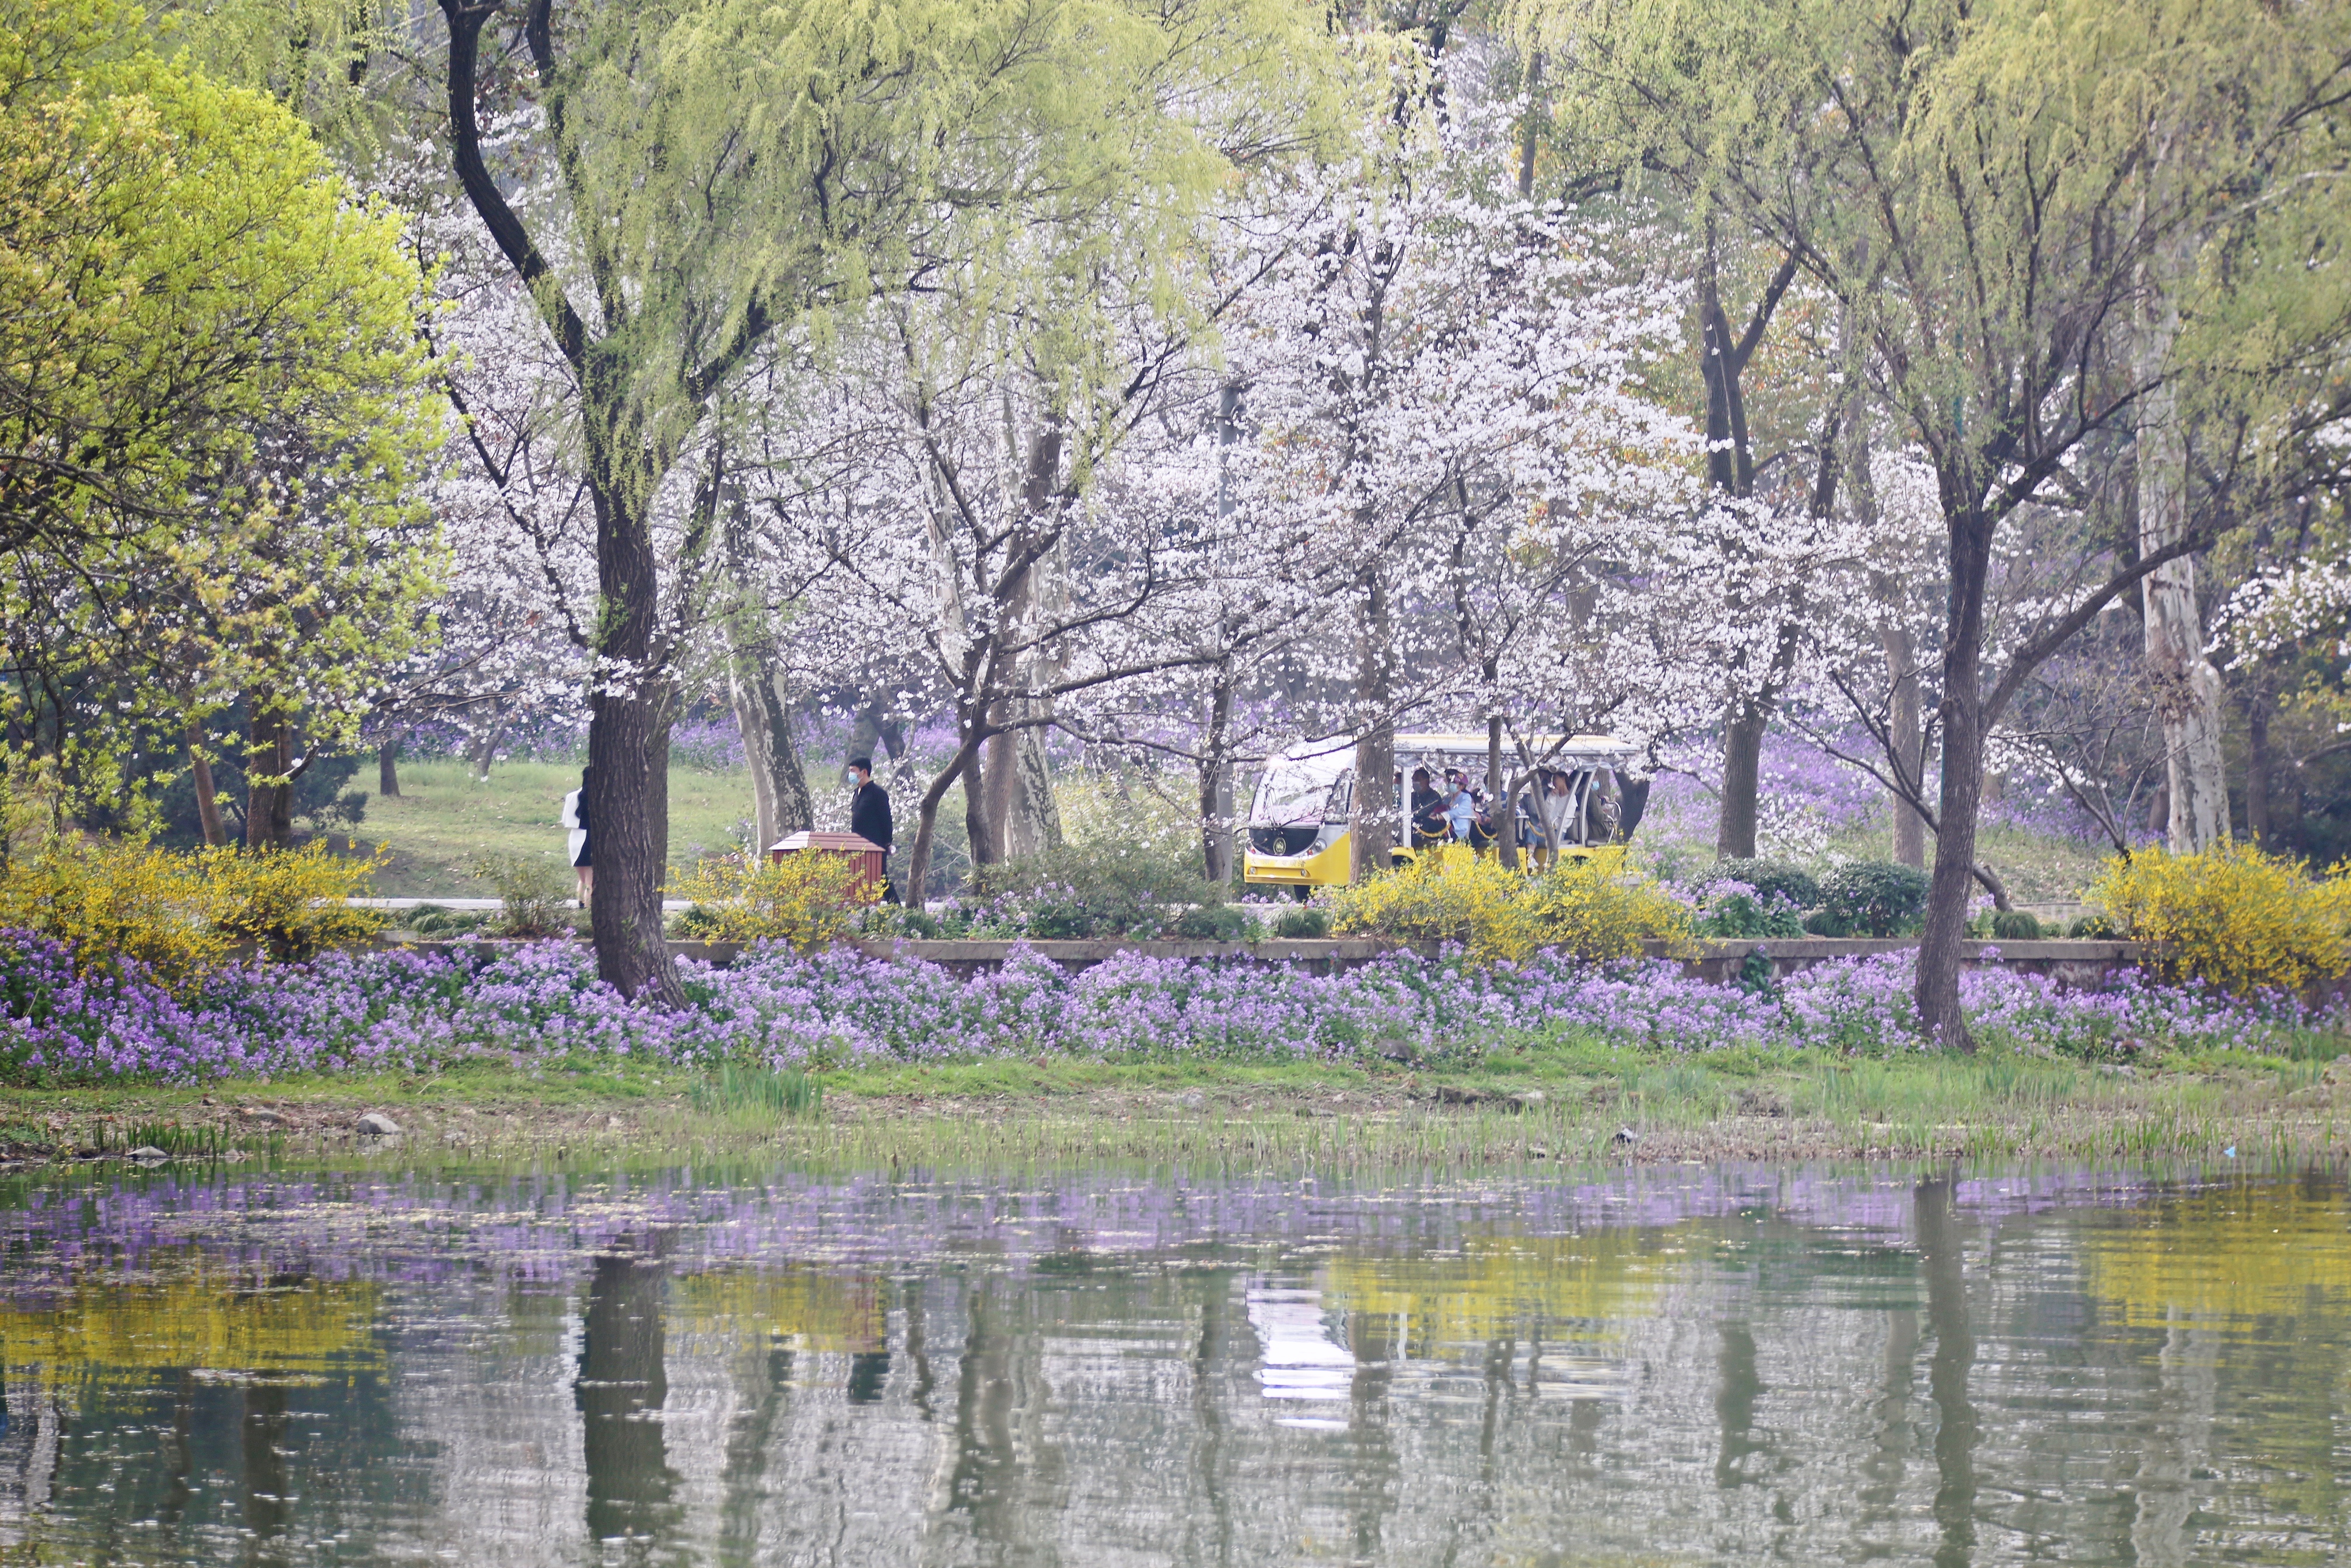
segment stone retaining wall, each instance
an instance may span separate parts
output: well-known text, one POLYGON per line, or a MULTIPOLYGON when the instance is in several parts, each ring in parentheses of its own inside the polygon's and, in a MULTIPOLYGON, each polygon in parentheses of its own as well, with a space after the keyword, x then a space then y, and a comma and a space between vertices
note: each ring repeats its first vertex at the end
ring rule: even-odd
MULTIPOLYGON (((1698 941, 1696 955, 1668 953, 1667 942, 1654 941, 1643 944, 1652 957, 1682 956, 1686 973, 1719 984, 1739 978, 1749 954, 1761 952, 1770 960, 1776 978, 1834 959, 1916 949, 1916 938, 1805 938, 1698 941)), ((1962 941, 1961 967, 1970 970, 1993 962, 2004 968, 2051 977, 2061 985, 2095 988, 2108 982, 2117 971, 2136 967, 2139 960, 2139 944, 2115 940, 2053 939, 2025 941, 1962 941)))

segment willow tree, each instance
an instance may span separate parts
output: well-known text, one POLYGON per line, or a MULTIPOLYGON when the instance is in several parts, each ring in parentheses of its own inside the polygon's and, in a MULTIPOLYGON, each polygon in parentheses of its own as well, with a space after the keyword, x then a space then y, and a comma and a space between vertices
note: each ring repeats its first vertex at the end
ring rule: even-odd
MULTIPOLYGON (((593 922, 601 974, 628 995, 676 989, 662 941, 660 800, 676 639, 665 628, 657 507, 719 393, 779 327, 890 287, 918 286, 929 268, 964 258, 1017 266, 1019 235, 1037 217, 1101 212, 1168 190, 1211 191, 1223 162, 1186 119, 1151 112, 1171 70, 1205 96, 1273 87, 1284 48, 1311 35, 1307 7, 1278 0, 881 0, 854 7, 820 0, 681 0, 639 7, 440 0, 447 28, 447 146, 453 172, 575 378, 580 473, 592 506, 600 600, 590 628, 590 811, 599 874, 593 922)), ((708 549, 708 531, 687 522, 676 548, 708 549)))
POLYGON ((1526 0, 1521 23, 1555 62, 1703 172, 1707 198, 1764 243, 1781 247, 1850 314, 1851 370, 1932 464, 1945 532, 1939 799, 1917 803, 1937 832, 1932 891, 1915 994, 1923 1027, 1949 1042, 1966 1044, 1957 977, 1972 882, 1986 735, 2024 682, 2109 603, 2210 542, 2224 516, 2190 519, 2130 559, 2116 559, 2086 529, 2046 595, 1993 644, 1985 602, 2002 530, 2029 509, 2061 514, 2079 502, 2078 451, 2093 435, 2137 428, 2149 405, 2170 398, 2220 434, 2200 460, 2225 468, 2257 460, 2331 397, 2324 373, 2344 335, 2340 112, 2351 78, 2351 10, 2339 0, 2281 8, 2245 0, 2164 0, 2119 7, 2100 0, 1526 0), (2154 303, 2179 323, 2161 356, 2142 353, 2142 324, 2154 303))

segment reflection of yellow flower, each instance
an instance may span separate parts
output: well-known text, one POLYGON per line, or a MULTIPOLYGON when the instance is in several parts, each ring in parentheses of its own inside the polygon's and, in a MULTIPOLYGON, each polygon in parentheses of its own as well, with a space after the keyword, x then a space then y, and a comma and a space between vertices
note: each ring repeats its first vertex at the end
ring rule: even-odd
POLYGON ((1433 1357, 1446 1345, 1481 1345, 1525 1322, 1584 1320, 1594 1325, 1593 1338, 1609 1337, 1611 1321, 1647 1314, 1684 1259, 1681 1230, 1604 1231, 1582 1237, 1529 1239, 1483 1238, 1467 1241, 1458 1256, 1402 1260, 1356 1256, 1333 1260, 1325 1279, 1325 1298, 1335 1308, 1395 1320, 1412 1354, 1433 1357))
POLYGON ((675 1325, 681 1334, 716 1334, 733 1342, 780 1336, 796 1339, 819 1351, 854 1352, 886 1348, 886 1316, 879 1281, 872 1278, 835 1275, 810 1268, 770 1272, 744 1269, 691 1275, 678 1282, 674 1296, 675 1325))
POLYGON ((2339 1312, 2351 1303, 2351 1239, 2343 1201, 2335 1196, 2312 1197, 2292 1186, 2262 1186, 2195 1193, 2126 1224, 2088 1228, 2083 1252, 2089 1293, 2133 1327, 2160 1327, 2180 1316, 2211 1326, 2261 1315, 2339 1312))
POLYGON ((288 1283, 226 1277, 200 1267, 161 1281, 79 1283, 44 1305, 0 1301, 0 1343, 9 1368, 33 1367, 50 1383, 131 1380, 170 1368, 313 1377, 381 1367, 384 1358, 371 1329, 376 1316, 376 1288, 365 1283, 308 1280, 288 1283))

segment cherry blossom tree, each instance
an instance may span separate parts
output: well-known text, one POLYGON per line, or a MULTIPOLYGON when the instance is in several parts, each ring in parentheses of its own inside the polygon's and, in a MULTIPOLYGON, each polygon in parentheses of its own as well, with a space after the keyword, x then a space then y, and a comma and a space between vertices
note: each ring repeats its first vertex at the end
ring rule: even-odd
POLYGON ((1630 687, 1658 677, 1656 665, 1604 665, 1576 656, 1602 619, 1583 609, 1607 586, 1637 580, 1667 517, 1691 507, 1692 432, 1640 392, 1640 361, 1674 339, 1681 308, 1676 291, 1612 266, 1605 245, 1568 213, 1519 196, 1510 120, 1454 94, 1442 115, 1431 110, 1367 133, 1350 157, 1290 175, 1291 237, 1238 309, 1227 340, 1251 434, 1237 465, 1256 526, 1313 538, 1349 611, 1347 636, 1324 648, 1320 675, 1343 692, 1342 729, 1356 737, 1353 843, 1358 877, 1387 868, 1395 815, 1379 782, 1392 778, 1396 716, 1443 703, 1470 704, 1489 724, 1498 772, 1500 736, 1628 708, 1630 687))

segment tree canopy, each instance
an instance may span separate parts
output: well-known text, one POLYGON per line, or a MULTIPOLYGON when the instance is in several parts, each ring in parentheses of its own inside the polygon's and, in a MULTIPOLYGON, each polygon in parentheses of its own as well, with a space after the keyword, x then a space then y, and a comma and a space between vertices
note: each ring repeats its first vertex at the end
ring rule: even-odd
POLYGON ((417 633, 417 605, 433 582, 434 529, 415 488, 443 431, 416 324, 424 286, 396 212, 359 196, 332 170, 303 124, 278 103, 157 57, 133 31, 134 15, 104 0, 64 5, 9 4, 0 28, 0 563, 16 685, 11 719, 32 727, 78 683, 98 683, 103 697, 47 714, 56 737, 103 752, 131 716, 198 716, 259 685, 336 727, 350 728, 365 687, 364 659, 398 649, 417 633))

